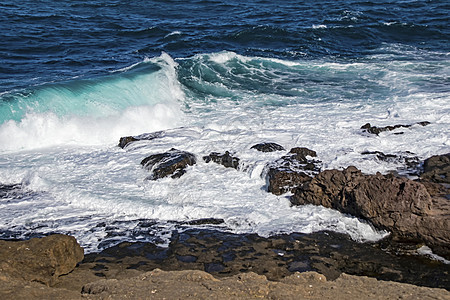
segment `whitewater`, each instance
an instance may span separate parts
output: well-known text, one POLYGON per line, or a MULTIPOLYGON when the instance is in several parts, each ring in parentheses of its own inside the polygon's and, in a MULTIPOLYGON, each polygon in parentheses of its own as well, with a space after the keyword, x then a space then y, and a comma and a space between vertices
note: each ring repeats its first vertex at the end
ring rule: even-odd
MULTIPOLYGON (((96 251, 123 241, 146 241, 167 245, 172 231, 195 227, 212 227, 236 233, 256 233, 264 236, 294 232, 309 233, 324 230, 346 233, 358 242, 377 241, 389 233, 376 230, 365 222, 333 210, 314 206, 290 206, 289 194, 277 196, 266 192, 264 166, 285 154, 279 151, 268 153, 257 152, 250 146, 263 142, 275 142, 287 149, 304 146, 317 152, 322 169, 343 168, 353 165, 367 173, 401 171, 404 166, 401 161, 379 161, 375 155, 362 155, 368 150, 403 156, 416 156, 422 160, 432 155, 447 153, 450 148, 450 94, 448 90, 449 61, 447 53, 430 53, 428 59, 413 61, 377 55, 354 61, 296 60, 241 55, 229 50, 178 58, 163 53, 105 75, 51 82, 0 94, 0 182, 3 187, 0 203, 0 230, 2 238, 23 238, 56 232, 74 235, 87 252, 96 251), (168 151, 171 147, 196 154, 197 164, 188 168, 187 173, 178 179, 165 178, 154 181, 145 180, 149 173, 140 166, 141 160, 149 155, 168 151), (242 160, 239 171, 203 161, 202 157, 211 153, 229 151, 242 160), (417 125, 375 135, 364 133, 359 127, 369 122, 374 125, 414 124, 422 121, 431 122, 427 127, 417 125), (135 142, 122 149, 118 145, 119 137, 160 131, 158 139, 135 142), (223 219, 225 223, 218 225, 189 225, 189 221, 208 218, 223 219)), ((383 45, 391 52, 398 51, 398 45, 383 45)))

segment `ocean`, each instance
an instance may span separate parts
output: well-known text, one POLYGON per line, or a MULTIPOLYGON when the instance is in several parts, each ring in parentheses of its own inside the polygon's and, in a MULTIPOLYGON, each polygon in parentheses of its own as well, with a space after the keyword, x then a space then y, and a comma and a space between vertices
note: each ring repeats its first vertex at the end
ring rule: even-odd
POLYGON ((232 233, 256 233, 262 236, 293 232, 310 233, 324 230, 345 233, 358 242, 377 241, 388 234, 355 217, 317 206, 291 206, 288 194, 277 196, 266 191, 265 166, 286 153, 281 151, 262 153, 249 148, 257 143, 274 142, 286 148, 306 147, 317 152, 322 170, 354 166, 369 174, 404 170, 405 160, 382 160, 362 153, 375 151, 422 160, 433 155, 448 153, 450 146, 450 4, 445 0, 363 1, 344 0, 326 1, 222 1, 218 0, 166 1, 48 1, 18 1, 2 0, 0 9, 0 238, 19 239, 55 233, 74 235, 87 252, 95 252, 123 241, 147 241, 166 246, 173 231, 210 227, 232 233), (176 179, 145 180, 149 173, 139 163, 146 156, 167 151, 172 148, 188 151, 197 156, 197 164, 188 168, 186 174, 176 179), (240 171, 204 161, 202 157, 210 153, 226 151, 240 158, 240 171), (132 143, 123 150, 118 145, 120 137, 151 133, 161 131, 160 138, 132 143), (375 135, 365 133, 360 129, 366 122, 378 127, 405 123, 413 126, 375 135), (211 218, 224 220, 217 225, 191 221, 211 218), (423 121, 431 122, 428 126, 413 125, 423 121))

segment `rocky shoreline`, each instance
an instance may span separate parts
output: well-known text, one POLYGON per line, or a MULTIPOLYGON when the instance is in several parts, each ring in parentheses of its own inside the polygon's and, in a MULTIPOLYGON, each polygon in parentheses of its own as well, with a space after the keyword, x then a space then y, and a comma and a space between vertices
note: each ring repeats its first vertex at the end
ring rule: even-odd
MULTIPOLYGON (((279 159, 267 164, 262 174, 266 181, 266 191, 278 195, 289 193, 292 205, 321 205, 364 219, 378 229, 390 232, 388 237, 375 243, 359 243, 351 240, 347 235, 330 232, 307 234, 294 233, 267 237, 262 237, 255 234, 232 234, 225 229, 215 230, 213 226, 223 224, 223 220, 213 218, 190 221, 199 227, 174 231, 167 248, 152 243, 124 242, 99 252, 85 255, 73 236, 55 235, 23 241, 0 241, 0 299, 103 299, 144 298, 159 299, 206 298, 229 299, 263 298, 280 299, 340 299, 352 297, 377 299, 394 298, 421 299, 450 299, 450 154, 432 156, 422 162, 411 153, 387 154, 376 151, 360 153, 381 160, 401 161, 405 165, 400 174, 395 170, 388 174, 364 174, 352 165, 342 170, 322 170, 320 158, 315 151, 304 147, 297 147, 286 151, 284 147, 275 143, 264 142, 251 147, 252 151, 281 153, 279 159), (423 253, 432 254, 431 250, 442 257, 431 259, 423 253)), ((171 148, 168 152, 152 154, 142 158, 141 166, 150 173, 145 180, 158 180, 163 177, 180 178, 199 160, 195 154, 171 148)), ((216 151, 202 157, 203 161, 245 172, 246 165, 229 148, 220 153, 216 151)), ((130 143, 149 141, 164 137, 164 131, 120 139, 119 146, 126 149, 130 143)), ((360 128, 365 133, 377 135, 385 131, 408 129, 413 125, 397 125, 380 128, 366 124, 360 128)), ((421 122, 414 125, 426 126, 429 122, 421 122)))
POLYGON ((206 230, 192 230, 175 235, 167 249, 148 243, 133 243, 125 242, 98 253, 87 254, 83 259, 82 249, 71 236, 55 235, 23 241, 0 241, 0 299, 138 299, 248 299, 252 298, 285 299, 341 299, 351 297, 378 299, 450 299, 450 266, 424 257, 395 255, 382 250, 377 244, 357 244, 343 235, 325 232, 308 235, 294 234, 264 238, 254 235, 242 235, 206 230))

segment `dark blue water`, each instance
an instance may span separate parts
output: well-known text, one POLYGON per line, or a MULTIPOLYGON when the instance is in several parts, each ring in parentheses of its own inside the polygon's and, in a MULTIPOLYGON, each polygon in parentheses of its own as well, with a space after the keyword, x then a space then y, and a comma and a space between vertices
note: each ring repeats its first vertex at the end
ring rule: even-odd
POLYGON ((48 1, 15 1, 5 0, 0 2, 0 92, 23 88, 48 82, 67 80, 76 76, 93 77, 142 61, 146 57, 158 56, 163 51, 175 58, 190 57, 196 54, 217 52, 225 50, 248 56, 270 57, 293 60, 326 59, 331 61, 342 60, 358 60, 378 54, 391 54, 390 59, 419 60, 424 59, 447 59, 450 49, 449 2, 444 0, 430 1, 355 1, 347 0, 325 1, 183 1, 48 1), (398 45, 395 49, 386 45, 398 45))
POLYGON ((55 232, 73 234, 87 250, 96 251, 106 244, 124 241, 168 241, 173 222, 210 218, 222 218, 227 229, 238 233, 249 232, 267 236, 275 233, 310 232, 329 230, 347 233, 356 241, 378 240, 385 234, 351 217, 320 207, 292 207, 284 195, 279 197, 266 192, 264 167, 278 158, 280 153, 257 155, 250 146, 262 142, 276 142, 286 148, 307 147, 317 152, 324 169, 338 169, 354 165, 366 173, 387 172, 404 168, 402 162, 377 161, 360 153, 378 151, 403 157, 408 153, 422 160, 433 155, 448 153, 450 148, 450 5, 448 1, 358 1, 346 0, 324 1, 131 1, 127 0, 49 1, 22 1, 2 0, 0 4, 0 184, 7 192, 0 203, 0 237, 19 238, 55 232), (162 153, 172 148, 193 152, 199 162, 178 180, 147 181, 148 174, 138 163, 149 154, 162 153), (245 171, 228 170, 202 161, 204 155, 228 150, 239 157, 245 171), (376 126, 415 123, 429 121, 429 126, 415 126, 398 132, 369 136, 361 132, 360 126, 368 122, 376 126), (163 137, 122 150, 117 145, 120 137, 160 131, 164 131, 163 137), (143 219, 157 224, 154 231, 139 227, 143 219))

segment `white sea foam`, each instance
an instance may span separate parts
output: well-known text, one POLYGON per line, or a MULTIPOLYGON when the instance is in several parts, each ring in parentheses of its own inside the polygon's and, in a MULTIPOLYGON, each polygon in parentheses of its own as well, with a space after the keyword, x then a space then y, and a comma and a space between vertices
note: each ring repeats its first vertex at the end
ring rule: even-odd
MULTIPOLYGON (((311 69, 300 68, 300 74, 291 69, 279 71, 276 65, 264 65, 278 60, 245 57, 227 52, 207 56, 226 71, 220 74, 225 82, 242 80, 242 74, 232 78, 233 68, 227 64, 232 58, 243 64, 245 72, 258 75, 257 64, 244 64, 254 59, 262 63, 274 80, 284 84, 291 74, 300 80, 314 71, 315 86, 309 83, 293 85, 302 92, 293 96, 274 93, 259 93, 242 89, 232 89, 220 82, 234 97, 208 95, 206 100, 191 93, 184 93, 177 78, 176 70, 182 67, 165 54, 155 59, 167 67, 159 73, 164 86, 158 92, 176 101, 162 102, 147 106, 129 107, 119 116, 88 120, 78 117, 63 119, 51 114, 29 114, 20 122, 7 122, 0 127, 0 139, 3 152, 0 158, 0 184, 22 183, 24 195, 30 191, 36 194, 15 197, 10 204, 2 202, 0 208, 0 229, 43 232, 65 232, 74 234, 89 251, 95 250, 115 222, 121 222, 117 229, 126 240, 136 229, 141 219, 157 220, 164 229, 144 234, 139 238, 148 239, 159 235, 166 239, 175 225, 168 221, 183 221, 211 217, 224 219, 226 228, 238 233, 254 232, 264 236, 281 233, 329 230, 347 233, 357 241, 374 241, 386 235, 360 220, 323 207, 309 206, 291 207, 287 195, 275 196, 265 191, 265 180, 261 177, 265 164, 282 156, 280 152, 262 153, 249 148, 259 142, 276 142, 288 150, 292 147, 307 147, 316 151, 324 169, 345 167, 353 165, 368 173, 385 172, 402 166, 401 162, 385 162, 362 155, 363 151, 381 151, 388 154, 412 152, 421 159, 437 154, 447 153, 450 148, 450 110, 448 93, 428 89, 427 85, 410 84, 420 75, 426 77, 418 68, 409 69, 400 63, 367 63, 347 64, 316 62, 282 62, 284 66, 315 66, 311 69), (171 147, 191 152, 197 156, 197 164, 188 168, 187 173, 178 179, 165 178, 155 181, 145 181, 148 173, 140 167, 140 161, 148 155, 168 151, 171 147), (245 170, 238 171, 202 161, 201 157, 213 151, 220 152, 229 151, 240 158, 245 170), (115 146, 122 135, 134 135, 166 128, 164 136, 153 140, 136 142, 123 150, 115 146), (359 127, 368 122, 378 126, 415 123, 420 121, 432 122, 426 127, 418 125, 376 135, 364 134, 359 127), (365 89, 373 89, 363 99, 353 94, 365 89), (346 75, 351 91, 339 80, 346 75), (56 146, 37 150, 43 144, 56 146), (324 82, 316 80, 320 73, 324 82)), ((200 63, 206 64, 202 56, 196 56, 200 63)))

